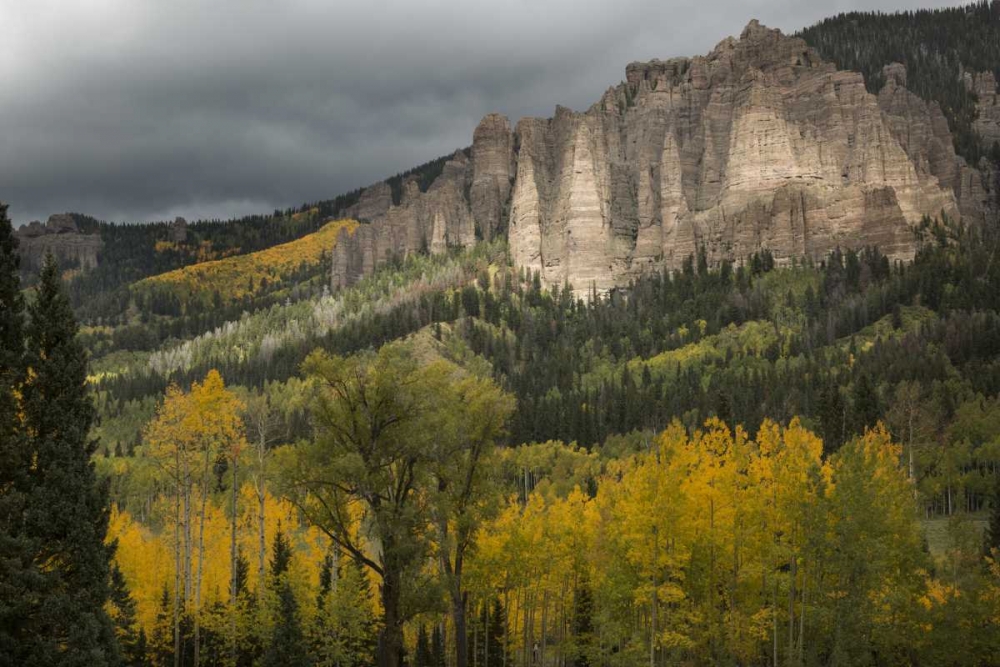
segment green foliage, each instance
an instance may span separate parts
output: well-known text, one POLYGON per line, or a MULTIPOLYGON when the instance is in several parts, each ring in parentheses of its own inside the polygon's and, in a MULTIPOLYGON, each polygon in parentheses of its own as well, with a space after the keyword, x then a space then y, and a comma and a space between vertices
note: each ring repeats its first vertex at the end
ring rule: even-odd
POLYGON ((309 667, 312 663, 308 656, 306 642, 300 624, 298 607, 290 585, 284 581, 280 586, 278 592, 279 605, 278 610, 278 619, 271 636, 268 648, 264 654, 261 667, 309 667))
POLYGON ((310 654, 316 667, 366 667, 375 663, 378 630, 373 608, 372 595, 363 567, 354 560, 341 557, 344 562, 337 566, 333 557, 327 557, 323 578, 331 583, 324 595, 322 584, 315 619, 309 631, 310 654))

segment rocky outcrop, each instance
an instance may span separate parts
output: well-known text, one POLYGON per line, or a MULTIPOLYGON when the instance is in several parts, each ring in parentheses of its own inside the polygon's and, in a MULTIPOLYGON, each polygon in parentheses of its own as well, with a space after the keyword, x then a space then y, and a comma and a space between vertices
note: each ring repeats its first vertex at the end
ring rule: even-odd
POLYGON ((405 182, 403 201, 395 207, 381 185, 366 190, 356 207, 375 212, 373 224, 337 244, 333 284, 341 286, 374 269, 387 253, 404 253, 424 247, 433 252, 506 233, 514 263, 540 274, 545 285, 571 283, 579 296, 621 285, 644 271, 677 268, 702 246, 712 262, 743 259, 767 247, 781 264, 797 257, 823 258, 835 248, 875 244, 892 259, 910 259, 916 250, 912 227, 924 216, 972 211, 991 195, 955 154, 946 120, 937 104, 928 104, 906 89, 906 68, 894 63, 885 69, 886 84, 877 96, 867 91, 861 74, 838 70, 801 41, 751 21, 739 39, 726 38, 708 56, 633 63, 626 68, 626 79, 582 114, 559 106, 551 119, 523 118, 512 132, 506 118, 491 113, 475 129, 470 160, 458 153, 426 193, 405 182))
POLYGON ((99 253, 103 247, 103 242, 99 235, 81 234, 72 216, 65 214, 51 215, 45 224, 35 221, 21 227, 17 232, 22 272, 35 272, 40 269, 47 253, 51 252, 63 269, 75 268, 88 269, 97 267, 99 253))
POLYGON ((187 238, 188 223, 185 218, 177 216, 171 226, 169 232, 169 240, 174 243, 181 244, 185 243, 187 238))
POLYGON ((474 132, 472 150, 473 170, 470 194, 471 211, 481 236, 487 240, 506 232, 509 199, 515 173, 514 139, 508 119, 500 114, 489 114, 481 121, 474 132))
POLYGON ((975 73, 964 73, 963 78, 966 87, 977 96, 977 117, 973 122, 973 130, 978 133, 983 142, 988 148, 992 146, 994 142, 1000 142, 1000 99, 997 94, 997 82, 993 72, 987 71, 975 73))
POLYGON ((768 247, 780 263, 802 256, 822 257, 835 248, 875 243, 892 258, 909 259, 915 250, 911 228, 925 213, 958 212, 953 189, 959 178, 949 132, 940 111, 905 91, 905 71, 897 70, 878 99, 867 92, 860 74, 835 70, 803 42, 752 22, 738 39, 725 39, 708 56, 630 64, 623 84, 610 90, 584 114, 560 108, 552 119, 522 119, 515 135, 520 146, 510 214, 510 247, 515 262, 541 274, 544 284, 572 283, 578 294, 619 286, 639 272, 656 268, 675 269, 702 245, 712 261, 743 258, 768 247))
POLYGON ((392 194, 390 185, 386 182, 381 182, 364 189, 361 194, 357 203, 348 208, 345 213, 346 217, 365 222, 369 222, 381 219, 392 206, 392 194))
MULTIPOLYGON (((365 190, 357 205, 374 216, 369 224, 359 226, 353 233, 343 230, 338 237, 333 253, 331 283, 334 288, 349 286, 390 259, 421 251, 435 253, 445 252, 449 247, 469 247, 477 241, 476 230, 468 194, 474 169, 472 162, 463 151, 458 151, 445 164, 442 172, 424 193, 420 191, 416 175, 406 178, 402 184, 401 202, 398 206, 392 205, 389 185, 381 183, 365 190), (389 204, 381 214, 373 215, 385 203, 384 194, 388 196, 389 204)), ((358 212, 359 219, 367 219, 358 212)))

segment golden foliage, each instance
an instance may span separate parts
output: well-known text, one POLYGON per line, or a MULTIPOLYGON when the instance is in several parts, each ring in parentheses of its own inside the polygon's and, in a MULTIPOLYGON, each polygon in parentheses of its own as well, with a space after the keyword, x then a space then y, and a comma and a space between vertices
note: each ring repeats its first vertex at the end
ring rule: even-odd
POLYGON ((296 240, 257 252, 198 263, 139 281, 133 288, 139 291, 153 289, 171 288, 183 295, 200 295, 210 297, 216 292, 229 302, 237 301, 254 292, 264 279, 269 284, 279 283, 303 264, 316 265, 334 246, 341 229, 353 233, 359 223, 351 220, 342 220, 328 223, 318 231, 296 240))

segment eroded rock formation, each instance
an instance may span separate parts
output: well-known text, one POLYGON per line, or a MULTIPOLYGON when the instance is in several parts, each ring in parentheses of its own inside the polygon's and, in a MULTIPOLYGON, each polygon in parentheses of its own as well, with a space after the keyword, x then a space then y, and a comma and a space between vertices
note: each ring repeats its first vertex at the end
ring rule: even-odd
POLYGON ((22 226, 16 232, 19 242, 19 252, 21 256, 21 267, 23 272, 35 272, 40 269, 47 253, 51 252, 63 268, 76 268, 89 269, 97 266, 99 252, 103 247, 103 242, 98 234, 81 234, 73 217, 67 214, 51 215, 44 225, 37 220, 22 226))
POLYGON ((425 194, 407 181, 402 202, 394 207, 385 183, 364 191, 356 214, 374 221, 338 243, 334 263, 334 286, 348 285, 392 254, 403 254, 425 247, 432 252, 507 233, 514 262, 538 273, 546 285, 570 283, 579 295, 620 285, 645 270, 676 267, 703 246, 712 262, 741 259, 767 247, 781 264, 803 256, 821 258, 835 248, 875 244, 892 259, 911 259, 916 248, 912 228, 925 215, 972 213, 991 195, 956 155, 944 115, 936 104, 928 104, 906 89, 906 69, 896 63, 886 68, 886 85, 877 96, 867 92, 861 74, 837 70, 801 41, 751 21, 739 39, 726 38, 708 56, 629 64, 624 81, 582 114, 559 106, 551 119, 525 118, 512 131, 506 117, 488 114, 474 132, 470 159, 458 152, 425 194))

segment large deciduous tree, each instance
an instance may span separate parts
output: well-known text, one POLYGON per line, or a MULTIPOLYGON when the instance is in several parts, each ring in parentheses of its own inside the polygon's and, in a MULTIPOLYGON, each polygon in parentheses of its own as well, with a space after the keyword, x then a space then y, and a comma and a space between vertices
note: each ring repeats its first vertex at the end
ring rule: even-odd
POLYGON ((461 582, 461 563, 478 521, 482 470, 481 466, 510 409, 509 401, 488 382, 461 376, 455 367, 442 361, 420 366, 404 345, 389 345, 377 352, 345 358, 314 354, 305 367, 317 384, 315 441, 292 450, 284 464, 285 491, 313 524, 321 528, 344 552, 379 576, 383 623, 377 658, 379 667, 398 667, 403 655, 403 622, 421 607, 414 601, 427 590, 422 566, 435 552, 448 577, 452 600, 460 603, 459 614, 464 613, 464 593, 461 582))

